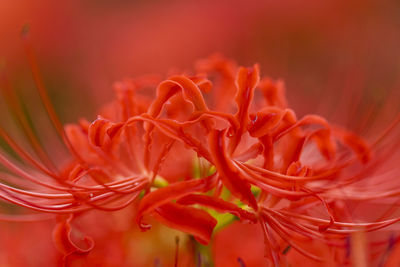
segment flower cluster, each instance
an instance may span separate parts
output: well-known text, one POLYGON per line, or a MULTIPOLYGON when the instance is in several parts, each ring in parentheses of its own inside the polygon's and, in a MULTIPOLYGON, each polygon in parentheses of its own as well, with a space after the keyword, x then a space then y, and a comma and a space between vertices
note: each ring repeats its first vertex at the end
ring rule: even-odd
POLYGON ((164 80, 151 76, 119 82, 114 85, 116 99, 101 110, 96 120, 92 122, 82 119, 76 124, 61 126, 42 85, 35 63, 31 60, 32 69, 44 106, 71 155, 69 162, 61 168, 41 147, 12 91, 4 90, 5 98, 27 137, 33 152, 29 152, 18 145, 13 138, 0 128, 0 135, 20 161, 15 161, 4 152, 0 152, 0 162, 7 171, 1 173, 0 195, 1 199, 38 212, 26 215, 2 215, 5 220, 39 220, 56 213, 58 222, 53 231, 53 237, 56 247, 64 256, 66 262, 71 255, 85 255, 94 247, 94 239, 84 237, 85 246, 79 245, 71 238, 71 223, 75 215, 96 209, 110 212, 136 206, 136 222, 142 230, 149 230, 152 226, 147 222, 152 218, 167 226, 191 235, 201 244, 208 244, 217 225, 230 223, 221 221, 217 213, 230 213, 234 219, 246 224, 259 224, 262 230, 265 246, 265 255, 271 264, 279 267, 287 261, 285 255, 290 248, 315 261, 349 262, 348 249, 349 235, 376 230, 394 224, 399 218, 387 219, 393 212, 389 211, 380 218, 362 222, 352 217, 346 205, 346 201, 353 202, 395 197, 400 193, 395 190, 390 192, 377 190, 370 194, 362 193, 369 184, 373 173, 384 157, 374 157, 376 144, 394 128, 395 122, 370 145, 361 137, 316 115, 307 115, 300 118, 288 106, 283 82, 261 77, 258 64, 248 68, 241 67, 217 54, 196 63, 196 74, 173 75, 164 80), (326 245, 327 251, 320 252, 307 249, 310 242, 316 240, 326 245))

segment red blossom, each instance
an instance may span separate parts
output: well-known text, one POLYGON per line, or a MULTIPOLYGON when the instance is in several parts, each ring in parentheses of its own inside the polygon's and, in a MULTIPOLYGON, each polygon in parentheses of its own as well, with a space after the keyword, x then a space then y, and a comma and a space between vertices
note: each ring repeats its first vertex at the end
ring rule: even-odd
MULTIPOLYGON (((57 248, 64 256, 64 262, 72 255, 89 253, 94 245, 93 239, 85 238, 88 248, 81 248, 71 238, 71 223, 74 216, 84 215, 93 210, 111 212, 127 208, 135 210, 131 220, 136 222, 142 230, 148 230, 150 226, 143 222, 153 218, 165 225, 191 235, 204 246, 210 242, 219 218, 212 210, 222 213, 230 213, 245 223, 257 224, 264 238, 264 249, 267 260, 276 265, 287 263, 291 258, 287 255, 289 248, 314 261, 335 261, 340 264, 347 263, 349 259, 341 256, 346 249, 346 240, 352 233, 376 231, 400 221, 389 212, 380 217, 361 220, 343 217, 347 209, 340 206, 344 198, 352 204, 361 199, 367 201, 379 199, 385 201, 400 194, 397 190, 387 191, 376 182, 373 174, 392 150, 378 151, 374 146, 396 127, 392 124, 371 147, 362 137, 344 128, 330 123, 323 117, 312 114, 297 118, 295 111, 288 108, 284 85, 267 78, 261 79, 259 66, 237 68, 234 63, 216 55, 196 64, 201 73, 194 75, 174 75, 154 86, 155 79, 126 80, 115 85, 117 97, 115 101, 103 108, 96 120, 89 122, 82 119, 79 124, 70 124, 62 128, 43 86, 31 49, 27 43, 27 50, 38 89, 48 115, 70 154, 69 162, 63 167, 41 148, 37 138, 27 124, 11 90, 4 91, 8 103, 24 130, 32 150, 26 151, 4 130, 0 128, 0 135, 21 161, 17 162, 5 153, 0 152, 0 163, 11 173, 3 175, 9 183, 0 184, 0 195, 4 200, 35 211, 62 216, 55 226, 53 236, 57 248), (147 93, 143 93, 150 85, 157 94, 152 100, 147 93), (321 251, 315 248, 314 241, 323 244, 321 251), (207 79, 207 75, 216 74, 216 78, 207 79), (254 97, 258 92, 262 97, 254 97)), ((246 259, 238 257, 238 261, 243 265, 246 259)))

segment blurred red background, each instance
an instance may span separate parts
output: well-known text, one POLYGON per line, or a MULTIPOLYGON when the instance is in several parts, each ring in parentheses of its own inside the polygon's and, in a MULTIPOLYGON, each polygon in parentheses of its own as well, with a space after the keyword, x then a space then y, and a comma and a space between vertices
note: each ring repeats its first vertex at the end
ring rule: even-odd
MULTIPOLYGON (((400 47, 400 5, 398 1, 384 0, 320 1, 316 0, 298 1, 293 0, 275 1, 250 0, 246 1, 197 1, 177 0, 173 1, 83 0, 60 1, 42 0, 2 0, 0 4, 0 57, 6 61, 7 71, 17 87, 32 89, 32 83, 19 35, 22 26, 28 23, 31 29, 30 37, 37 54, 44 79, 59 112, 65 121, 74 121, 81 115, 94 116, 96 108, 112 95, 111 85, 116 80, 126 77, 150 73, 166 73, 170 68, 187 69, 197 59, 219 52, 245 65, 261 62, 263 74, 276 78, 283 78, 287 84, 291 105, 301 112, 313 112, 327 90, 343 90, 356 86, 362 87, 375 100, 380 101, 381 93, 394 87, 399 69, 398 47, 400 47), (68 109, 72 105, 81 109, 68 109)), ((320 113, 330 113, 329 109, 323 108, 320 113)))

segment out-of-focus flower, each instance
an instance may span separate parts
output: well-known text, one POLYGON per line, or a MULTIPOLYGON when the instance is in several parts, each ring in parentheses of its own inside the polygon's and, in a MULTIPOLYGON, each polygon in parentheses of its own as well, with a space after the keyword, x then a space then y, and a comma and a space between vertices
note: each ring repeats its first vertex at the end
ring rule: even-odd
MULTIPOLYGON (((5 220, 37 221, 56 219, 52 237, 60 259, 66 265, 96 265, 101 254, 96 248, 97 241, 104 250, 108 242, 119 243, 118 249, 108 252, 123 265, 131 252, 123 240, 129 237, 129 227, 106 223, 104 228, 91 229, 101 217, 90 213, 102 211, 108 217, 120 210, 130 210, 129 215, 114 220, 124 225, 124 219, 136 224, 143 230, 150 230, 152 220, 186 234, 179 238, 183 253, 179 258, 179 240, 177 244, 175 259, 183 264, 199 264, 214 257, 218 265, 259 265, 258 257, 252 255, 261 247, 265 255, 265 263, 277 266, 297 263, 298 259, 335 264, 348 264, 358 259, 376 260, 389 242, 396 243, 397 237, 384 236, 378 241, 371 241, 371 254, 366 254, 361 245, 364 233, 390 226, 400 220, 390 202, 400 192, 390 188, 397 184, 391 172, 398 167, 388 158, 398 152, 399 142, 393 134, 398 118, 368 144, 363 138, 344 128, 330 123, 321 116, 311 114, 297 119, 296 112, 288 107, 284 82, 260 77, 259 65, 238 68, 235 63, 216 54, 197 63, 195 74, 188 73, 172 75, 163 80, 154 75, 115 83, 116 99, 100 111, 97 119, 92 122, 83 119, 77 124, 62 126, 46 93, 30 46, 26 42, 26 49, 40 97, 49 117, 70 155, 66 161, 50 155, 41 144, 35 129, 13 91, 4 79, 4 95, 11 112, 25 135, 29 148, 24 148, 4 130, 0 129, 1 136, 9 153, 0 152, 0 161, 3 167, 0 195, 2 199, 35 212, 15 215, 3 215, 5 220), (252 224, 245 242, 251 242, 254 250, 242 250, 243 256, 235 255, 237 240, 230 241, 223 233, 230 230, 228 225, 237 219, 243 224, 252 224), (349 205, 390 207, 387 211, 357 214, 349 205), (212 252, 205 252, 201 249, 211 241, 214 229, 224 229, 216 237, 212 252), (220 250, 230 250, 220 244, 226 240, 235 245, 230 254, 220 250), (79 223, 86 215, 90 220, 79 223)), ((234 224, 232 233, 241 227, 234 224)))

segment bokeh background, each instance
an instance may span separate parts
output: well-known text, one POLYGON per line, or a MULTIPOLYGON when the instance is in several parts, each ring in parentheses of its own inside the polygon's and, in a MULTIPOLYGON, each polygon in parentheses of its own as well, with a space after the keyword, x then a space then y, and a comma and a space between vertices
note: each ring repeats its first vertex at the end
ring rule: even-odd
POLYGON ((15 88, 30 91, 34 88, 19 33, 24 25, 29 24, 31 42, 36 52, 44 80, 62 120, 67 122, 74 121, 81 116, 93 118, 98 107, 112 96, 112 83, 123 78, 150 73, 165 73, 172 68, 184 70, 189 69, 197 59, 219 52, 235 60, 240 64, 249 65, 257 62, 261 64, 263 75, 284 79, 287 85, 290 105, 300 113, 318 112, 335 119, 332 114, 339 103, 349 101, 341 98, 339 92, 361 88, 368 101, 380 102, 398 84, 400 35, 400 2, 393 0, 339 0, 331 1, 309 0, 304 1, 288 0, 279 1, 261 0, 217 0, 174 0, 170 1, 152 0, 75 0, 63 1, 41 0, 0 0, 0 57, 15 88))

